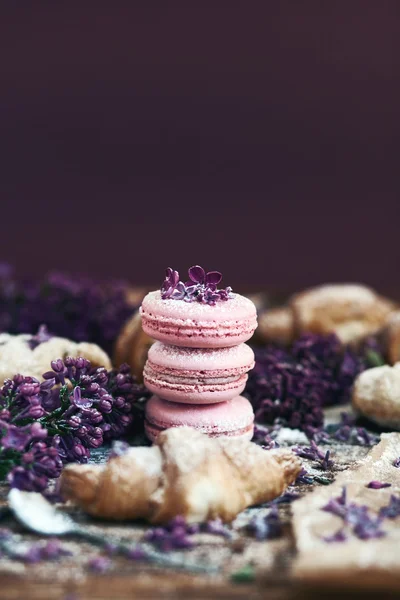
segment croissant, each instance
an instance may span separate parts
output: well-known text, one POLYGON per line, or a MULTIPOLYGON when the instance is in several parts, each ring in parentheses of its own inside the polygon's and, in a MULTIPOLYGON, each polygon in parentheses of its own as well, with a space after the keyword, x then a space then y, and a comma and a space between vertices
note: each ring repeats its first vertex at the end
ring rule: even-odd
POLYGON ((225 522, 231 522, 245 507, 269 501, 282 494, 288 485, 294 481, 301 469, 301 460, 289 450, 281 449, 267 451, 246 440, 211 438, 189 427, 167 429, 159 435, 155 447, 132 447, 123 455, 111 458, 106 465, 68 465, 63 471, 60 490, 62 495, 76 504, 93 516, 119 520, 126 519, 144 518, 153 523, 164 523, 181 514, 190 522, 201 522, 219 517, 225 522))

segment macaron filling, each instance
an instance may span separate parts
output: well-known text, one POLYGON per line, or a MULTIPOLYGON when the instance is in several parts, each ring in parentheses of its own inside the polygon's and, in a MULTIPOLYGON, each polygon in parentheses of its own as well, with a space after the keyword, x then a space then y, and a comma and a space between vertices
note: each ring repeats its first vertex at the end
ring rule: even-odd
MULTIPOLYGON (((254 422, 245 427, 233 430, 224 430, 220 427, 213 430, 202 426, 196 427, 197 430, 207 434, 210 437, 233 437, 245 435, 253 431, 254 427, 254 422)), ((148 432, 152 434, 153 437, 157 437, 158 434, 167 429, 171 427, 181 427, 181 424, 168 425, 163 427, 150 422, 149 422, 147 418, 145 420, 145 427, 148 432)))
POLYGON ((250 338, 257 326, 257 321, 255 318, 240 322, 236 321, 213 322, 211 321, 186 324, 182 319, 172 319, 160 316, 149 315, 143 310, 141 311, 143 330, 151 336, 156 337, 155 335, 171 336, 203 338, 226 338, 226 339, 245 336, 246 339, 250 338))
POLYGON ((186 387, 195 388, 199 391, 212 388, 216 386, 224 386, 232 384, 232 388, 247 382, 247 372, 252 368, 252 364, 246 367, 229 369, 221 369, 213 371, 197 371, 172 369, 153 364, 148 360, 144 369, 144 376, 145 382, 162 387, 164 382, 168 388, 172 386, 182 390, 186 387))

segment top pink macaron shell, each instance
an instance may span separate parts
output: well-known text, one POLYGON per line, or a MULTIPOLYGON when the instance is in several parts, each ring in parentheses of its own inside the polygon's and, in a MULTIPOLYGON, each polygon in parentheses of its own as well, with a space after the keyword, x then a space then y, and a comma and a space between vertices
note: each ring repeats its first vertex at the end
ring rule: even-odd
POLYGON ((226 347, 237 345, 250 339, 257 326, 257 315, 255 306, 252 301, 238 294, 232 294, 232 298, 226 301, 218 301, 214 306, 197 302, 186 302, 182 300, 168 299, 162 300, 160 290, 147 294, 142 303, 140 310, 143 330, 152 338, 172 345, 199 348, 226 347))
POLYGON ((200 349, 167 345, 161 342, 156 342, 149 348, 148 358, 151 363, 169 369, 198 372, 201 371, 207 371, 243 369, 249 370, 253 368, 254 364, 254 352, 249 346, 243 343, 238 345, 224 348, 202 348, 200 349))

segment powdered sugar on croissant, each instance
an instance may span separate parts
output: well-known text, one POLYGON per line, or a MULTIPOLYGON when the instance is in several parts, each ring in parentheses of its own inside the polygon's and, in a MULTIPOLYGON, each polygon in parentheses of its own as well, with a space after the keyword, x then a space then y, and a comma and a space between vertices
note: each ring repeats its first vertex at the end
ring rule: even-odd
POLYGON ((210 438, 188 427, 169 429, 159 435, 156 446, 149 448, 131 448, 123 456, 112 458, 105 466, 89 465, 70 465, 65 468, 61 480, 61 493, 92 515, 117 519, 146 518, 153 523, 164 523, 178 515, 183 515, 190 522, 200 522, 218 517, 227 522, 233 521, 237 514, 249 506, 269 501, 280 495, 297 476, 301 469, 301 462, 289 449, 267 451, 252 443, 245 440, 210 438))

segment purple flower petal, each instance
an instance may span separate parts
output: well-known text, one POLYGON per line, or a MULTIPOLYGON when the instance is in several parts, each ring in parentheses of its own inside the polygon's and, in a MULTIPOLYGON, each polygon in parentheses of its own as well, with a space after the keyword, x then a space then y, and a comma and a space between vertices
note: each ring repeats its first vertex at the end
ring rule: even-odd
POLYGON ((1 442, 2 446, 6 449, 11 449, 22 452, 26 447, 29 442, 32 438, 29 431, 13 425, 9 425, 6 433, 2 438, 1 442))
POLYGON ((392 519, 396 518, 400 516, 400 497, 396 497, 395 495, 391 495, 390 501, 388 505, 381 508, 378 515, 382 518, 387 518, 392 519))
POLYGON ((366 486, 367 488, 374 489, 380 489, 384 488, 391 487, 391 484, 377 481, 370 481, 366 486))
POLYGON ((81 409, 88 409, 92 407, 93 403, 93 401, 89 399, 83 398, 82 397, 81 392, 81 388, 78 386, 76 386, 73 393, 73 397, 72 401, 75 406, 81 409))
POLYGON ((205 282, 205 273, 204 269, 200 266, 196 265, 191 267, 188 272, 190 280, 196 283, 204 284, 205 282))
POLYGON ((331 535, 323 537, 322 539, 326 542, 328 543, 343 542, 347 540, 347 537, 345 533, 341 528, 340 530, 339 530, 335 533, 331 535))
POLYGON ((222 275, 220 272, 216 271, 211 271, 206 274, 205 281, 205 285, 211 284, 217 286, 220 282, 222 279, 222 275))

